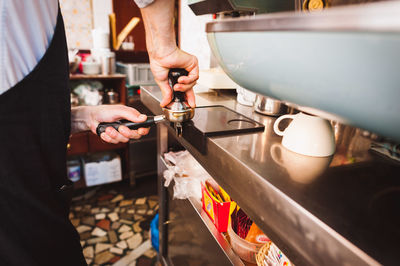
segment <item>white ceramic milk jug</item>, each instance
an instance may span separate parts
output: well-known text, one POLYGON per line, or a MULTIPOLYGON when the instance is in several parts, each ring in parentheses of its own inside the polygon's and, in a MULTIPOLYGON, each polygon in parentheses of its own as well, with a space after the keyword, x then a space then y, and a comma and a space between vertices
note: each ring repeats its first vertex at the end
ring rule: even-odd
POLYGON ((335 140, 333 131, 330 123, 326 120, 316 116, 312 116, 303 113, 299 113, 294 115, 283 115, 276 120, 274 124, 274 130, 277 135, 282 136, 282 145, 288 149, 297 153, 310 156, 323 157, 332 155, 335 151, 335 140), (285 119, 292 119, 292 120, 288 127, 283 131, 279 129, 279 123, 285 119))

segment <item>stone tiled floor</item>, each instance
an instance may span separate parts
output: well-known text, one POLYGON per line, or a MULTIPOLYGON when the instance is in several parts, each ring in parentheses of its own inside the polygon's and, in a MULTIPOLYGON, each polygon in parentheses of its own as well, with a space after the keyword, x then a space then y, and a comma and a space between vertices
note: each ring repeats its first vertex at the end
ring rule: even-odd
POLYGON ((70 215, 70 219, 80 235, 81 243, 86 260, 89 265, 103 265, 128 266, 155 265, 157 253, 151 246, 149 235, 149 231, 150 223, 158 209, 158 199, 156 193, 155 182, 147 181, 145 183, 132 188, 124 182, 80 190, 73 200, 70 215))

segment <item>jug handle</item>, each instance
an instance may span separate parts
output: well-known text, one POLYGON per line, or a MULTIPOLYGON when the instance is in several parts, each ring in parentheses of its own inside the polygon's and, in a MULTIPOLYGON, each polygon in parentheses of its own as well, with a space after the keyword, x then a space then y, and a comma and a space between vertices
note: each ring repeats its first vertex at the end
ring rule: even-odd
POLYGON ((285 114, 287 115, 283 115, 278 118, 275 122, 273 128, 275 133, 280 136, 283 136, 286 129, 282 131, 282 130, 278 129, 280 128, 278 127, 280 122, 285 119, 294 119, 295 115, 285 114))

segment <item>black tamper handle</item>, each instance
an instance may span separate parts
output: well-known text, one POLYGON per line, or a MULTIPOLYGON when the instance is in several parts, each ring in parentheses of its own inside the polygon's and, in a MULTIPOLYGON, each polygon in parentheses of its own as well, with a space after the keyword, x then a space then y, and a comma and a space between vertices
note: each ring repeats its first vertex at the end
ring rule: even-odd
MULTIPOLYGON (((173 68, 169 70, 168 77, 171 88, 172 90, 173 88, 173 86, 178 83, 178 81, 179 77, 188 75, 188 71, 184 70, 186 69, 178 68, 173 68)), ((185 100, 185 94, 184 92, 176 91, 173 90, 173 100, 171 101, 179 101, 184 102, 185 100)))
POLYGON ((100 123, 96 129, 96 132, 99 137, 100 135, 105 131, 107 127, 112 127, 118 131, 119 127, 123 125, 129 128, 129 129, 136 130, 136 129, 149 127, 155 124, 154 116, 148 116, 146 121, 142 122, 137 122, 139 123, 128 121, 130 120, 121 120, 113 122, 104 122, 100 123))

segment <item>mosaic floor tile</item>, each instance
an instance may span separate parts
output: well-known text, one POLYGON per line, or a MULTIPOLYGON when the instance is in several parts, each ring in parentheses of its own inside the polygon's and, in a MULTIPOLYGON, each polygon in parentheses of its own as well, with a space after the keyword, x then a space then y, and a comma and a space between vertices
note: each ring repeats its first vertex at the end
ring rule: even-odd
POLYGON ((127 231, 129 232, 125 232, 123 233, 119 236, 121 240, 124 240, 129 238, 133 236, 135 234, 131 231, 127 231))
POLYGON ((112 253, 119 255, 122 255, 123 253, 123 249, 122 249, 115 247, 111 247, 109 251, 112 253))
POLYGON ((143 239, 143 238, 141 234, 138 233, 134 235, 128 239, 126 241, 130 250, 131 248, 132 250, 139 246, 142 243, 143 239))
POLYGON ((112 230, 110 231, 108 231, 108 238, 110 243, 114 244, 118 242, 118 237, 116 232, 112 230))
POLYGON ((128 187, 121 187, 112 191, 109 189, 100 187, 95 189, 89 188, 89 193, 83 191, 85 194, 74 198, 69 216, 72 223, 80 233, 81 243, 86 261, 89 266, 111 266, 148 265, 149 261, 155 261, 157 253, 151 246, 148 235, 149 225, 158 207, 158 198, 154 195, 139 195, 139 197, 133 196, 132 189, 128 187))
POLYGON ((99 221, 96 225, 98 227, 106 231, 109 231, 110 229, 110 221, 107 219, 103 219, 99 221))
POLYGON ((95 225, 95 218, 92 216, 85 216, 87 217, 83 217, 81 223, 86 225, 93 226, 95 225))
POLYGON ((108 237, 107 236, 103 236, 103 237, 92 238, 87 240, 87 245, 91 245, 102 242, 106 242, 108 241, 108 237))
POLYGON ((142 231, 142 228, 140 226, 140 222, 139 221, 137 222, 133 225, 133 229, 135 233, 138 233, 142 231))
POLYGON ((145 251, 143 255, 151 259, 155 257, 156 255, 157 257, 157 253, 154 249, 150 249, 146 251, 146 253, 145 251))
POLYGON ((107 235, 107 232, 97 227, 92 231, 92 234, 93 236, 102 237, 107 235))
POLYGON ((88 231, 80 234, 80 238, 81 240, 85 240, 89 239, 92 235, 91 236, 91 231, 88 231))
POLYGON ((79 234, 83 233, 92 229, 90 226, 82 225, 79 226, 75 229, 77 230, 79 234))
POLYGON ((129 231, 130 231, 133 229, 129 226, 124 224, 124 225, 121 226, 118 231, 119 233, 123 233, 129 231))
POLYGON ((102 213, 106 213, 110 212, 110 209, 106 208, 103 207, 100 211, 102 213))
POLYGON ((94 214, 99 213, 100 212, 100 208, 96 207, 96 208, 91 209, 91 213, 94 214))
POLYGON ((115 245, 118 247, 122 249, 126 249, 128 246, 126 242, 126 240, 125 242, 124 240, 119 242, 115 245))
POLYGON ((118 220, 119 218, 118 214, 114 212, 113 213, 109 213, 108 216, 112 222, 114 222, 118 220))
POLYGON ((108 263, 113 264, 117 262, 121 257, 119 256, 115 256, 114 258, 108 261, 108 263))
POLYGON ((90 259, 94 257, 94 250, 93 246, 89 246, 83 249, 83 253, 85 258, 90 258, 90 259))
POLYGON ((134 220, 137 221, 143 219, 143 216, 136 214, 134 216, 134 220))
POLYGON ((123 219, 118 220, 122 223, 130 225, 134 224, 133 223, 133 221, 131 220, 123 219))
POLYGON ((113 222, 111 226, 111 229, 116 230, 121 226, 121 223, 117 221, 115 222, 113 222))
POLYGON ((107 243, 97 243, 95 247, 95 253, 97 254, 109 249, 113 246, 112 245, 107 243))
POLYGON ((124 199, 124 196, 121 194, 118 195, 111 200, 112 203, 117 202, 118 202, 124 199))
POLYGON ((133 216, 132 214, 125 213, 121 213, 120 215, 120 219, 127 220, 132 220, 133 216))
POLYGON ((100 252, 97 256, 96 254, 95 260, 94 260, 96 264, 103 264, 109 261, 116 256, 114 255, 109 251, 105 251, 101 253, 100 252))
POLYGON ((157 204, 158 206, 158 201, 150 200, 149 199, 148 204, 150 208, 151 209, 153 209, 157 204))
POLYGON ((99 213, 95 215, 95 219, 98 220, 104 219, 106 216, 106 214, 104 213, 99 213))
POLYGON ((135 205, 142 205, 146 203, 146 197, 142 197, 144 198, 138 198, 135 203, 135 205))
POLYGON ((133 200, 124 200, 120 202, 119 206, 121 207, 133 205, 133 200))
POLYGON ((139 209, 138 211, 137 209, 137 214, 142 215, 146 214, 147 210, 145 209, 139 209))

